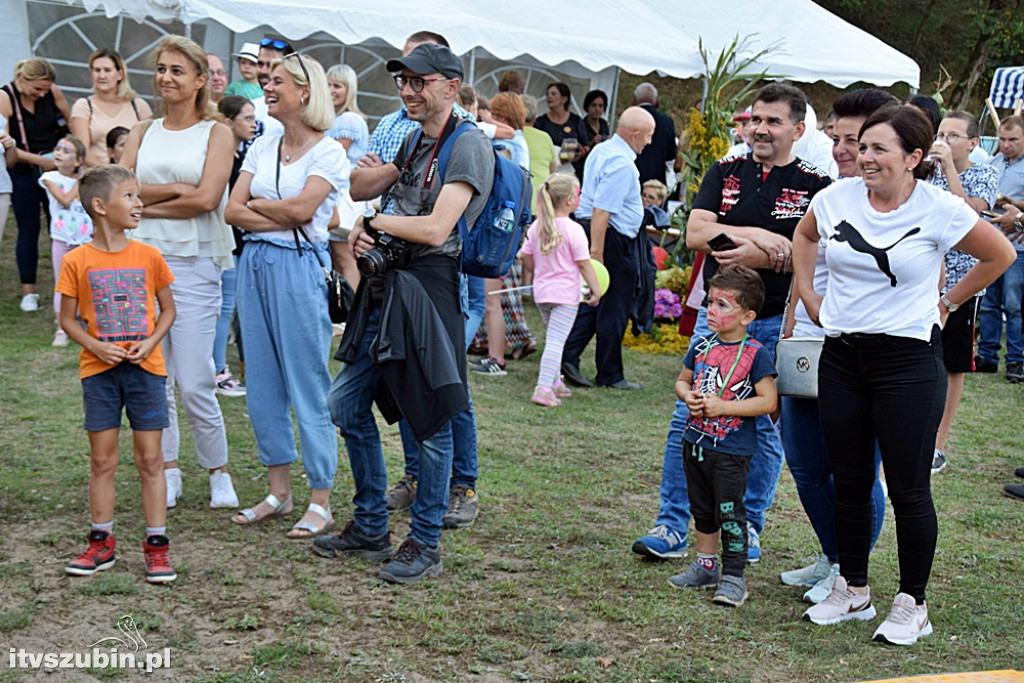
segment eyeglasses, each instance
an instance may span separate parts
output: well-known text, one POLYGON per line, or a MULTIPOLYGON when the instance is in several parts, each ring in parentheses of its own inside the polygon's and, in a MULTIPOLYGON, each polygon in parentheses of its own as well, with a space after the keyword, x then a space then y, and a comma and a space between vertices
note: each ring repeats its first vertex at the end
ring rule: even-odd
POLYGON ((393 76, 396 87, 401 91, 407 83, 413 92, 418 93, 422 91, 427 84, 439 81, 452 80, 444 77, 435 78, 407 77, 400 75, 393 76))
POLYGON ((960 140, 967 139, 969 137, 956 134, 938 133, 934 139, 935 141, 952 142, 954 143, 960 140))
POLYGON ((226 76, 227 74, 226 70, 224 69, 213 69, 211 70, 210 71, 211 75, 226 76))
POLYGON ((292 53, 286 56, 282 59, 287 59, 292 57, 296 58, 304 75, 307 84, 311 83, 310 76, 308 71, 301 57, 298 53, 292 53))
POLYGON ((260 42, 260 47, 271 47, 274 49, 281 51, 291 51, 292 49, 290 45, 285 41, 277 39, 263 38, 260 42))

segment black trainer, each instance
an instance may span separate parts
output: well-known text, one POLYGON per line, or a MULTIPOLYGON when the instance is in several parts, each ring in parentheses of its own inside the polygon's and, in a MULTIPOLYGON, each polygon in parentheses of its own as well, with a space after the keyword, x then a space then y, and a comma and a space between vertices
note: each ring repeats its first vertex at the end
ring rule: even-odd
POLYGON ((370 536, 361 532, 356 528, 354 520, 350 520, 338 535, 321 535, 314 540, 312 548, 315 553, 323 557, 335 558, 339 552, 344 555, 356 555, 371 561, 382 562, 388 560, 392 555, 393 550, 389 531, 379 536, 370 536))
POLYGON ((440 575, 442 568, 439 545, 432 548, 424 545, 412 538, 407 538, 389 563, 384 565, 377 576, 381 579, 393 583, 403 584, 416 582, 424 578, 440 575))
POLYGON ((1006 371, 1005 376, 1007 381, 1011 383, 1024 383, 1024 363, 1018 362, 1011 362, 1006 364, 1006 371))
POLYGON ((977 354, 974 358, 974 372, 990 374, 995 374, 998 370, 998 362, 987 359, 977 354))

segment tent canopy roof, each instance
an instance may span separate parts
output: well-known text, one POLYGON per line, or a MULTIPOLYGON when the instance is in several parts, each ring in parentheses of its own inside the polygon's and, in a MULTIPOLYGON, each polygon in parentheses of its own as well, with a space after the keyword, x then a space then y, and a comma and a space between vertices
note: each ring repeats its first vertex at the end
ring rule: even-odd
POLYGON ((772 48, 772 52, 756 65, 774 74, 805 82, 823 80, 841 88, 861 80, 885 87, 902 80, 917 88, 921 71, 915 62, 878 39, 835 16, 809 0, 787 0, 768 11, 760 0, 733 0, 726 6, 711 0, 638 0, 627 6, 619 0, 587 0, 556 8, 541 0, 520 0, 516 2, 445 0, 394 0, 377 4, 358 0, 83 0, 87 10, 103 9, 110 17, 122 12, 137 19, 178 20, 188 24, 210 18, 240 34, 266 24, 288 39, 297 40, 322 30, 346 45, 357 45, 376 38, 400 49, 409 34, 427 28, 441 31, 460 54, 478 46, 508 62, 525 53, 553 67, 571 61, 595 72, 614 66, 638 75, 655 71, 686 79, 704 73, 698 49, 698 36, 712 53, 725 47, 737 36, 747 37, 750 49, 772 48), (585 32, 580 29, 579 17, 587 17, 585 32))

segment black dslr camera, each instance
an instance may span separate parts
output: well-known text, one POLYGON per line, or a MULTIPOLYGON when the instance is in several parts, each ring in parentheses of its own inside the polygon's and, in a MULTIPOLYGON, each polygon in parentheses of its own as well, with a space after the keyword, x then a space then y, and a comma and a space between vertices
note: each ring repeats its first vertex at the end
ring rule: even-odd
POLYGON ((411 244, 406 241, 375 229, 369 223, 377 213, 370 208, 363 213, 363 222, 364 230, 374 239, 375 247, 359 256, 356 261, 358 269, 364 277, 368 277, 380 274, 396 264, 405 265, 408 261, 411 244))

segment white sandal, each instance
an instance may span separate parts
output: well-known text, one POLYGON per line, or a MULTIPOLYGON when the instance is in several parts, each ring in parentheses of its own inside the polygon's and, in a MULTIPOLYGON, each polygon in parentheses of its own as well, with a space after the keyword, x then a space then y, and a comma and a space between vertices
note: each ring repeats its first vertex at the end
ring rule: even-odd
POLYGON ((272 511, 259 519, 253 508, 243 509, 237 514, 245 518, 244 522, 238 520, 237 516, 231 519, 237 524, 242 525, 246 525, 280 517, 290 513, 292 509, 288 509, 292 504, 292 497, 290 494, 286 500, 282 502, 273 494, 268 494, 268 496, 262 501, 272 508, 272 511))
POLYGON ((331 514, 330 507, 325 508, 318 504, 311 502, 307 508, 307 512, 312 512, 319 516, 324 520, 324 524, 319 527, 311 523, 302 521, 297 522, 286 534, 287 538, 298 539, 307 539, 314 538, 320 534, 333 524, 333 518, 331 514), (293 534, 293 532, 301 532, 297 534, 293 534))

